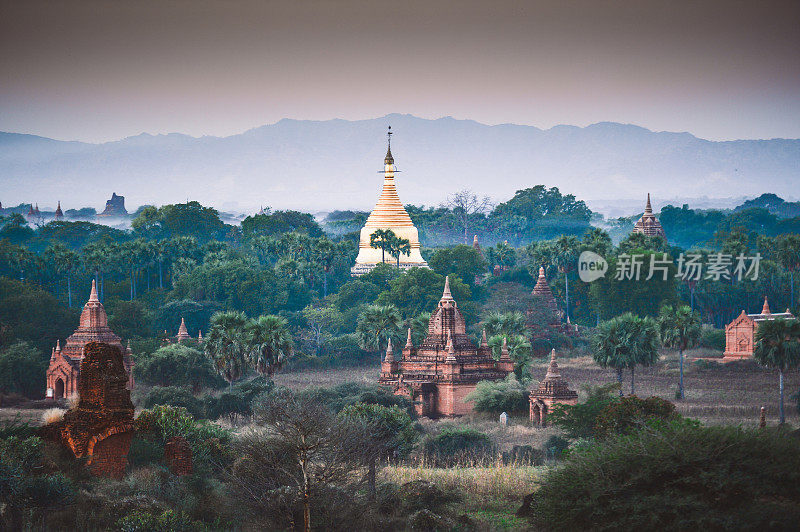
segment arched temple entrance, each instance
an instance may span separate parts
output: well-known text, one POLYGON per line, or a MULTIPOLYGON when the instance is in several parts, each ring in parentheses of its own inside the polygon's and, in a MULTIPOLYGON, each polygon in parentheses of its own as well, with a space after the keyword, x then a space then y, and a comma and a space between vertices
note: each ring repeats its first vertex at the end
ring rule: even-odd
POLYGON ((65 394, 65 384, 62 378, 58 378, 55 383, 54 392, 54 398, 57 400, 63 399, 65 394))

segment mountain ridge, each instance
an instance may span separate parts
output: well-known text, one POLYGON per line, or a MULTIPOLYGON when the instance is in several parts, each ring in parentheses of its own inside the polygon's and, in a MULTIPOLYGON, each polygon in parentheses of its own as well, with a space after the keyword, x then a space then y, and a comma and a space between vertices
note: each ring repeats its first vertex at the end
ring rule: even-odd
POLYGON ((547 129, 517 124, 486 125, 473 120, 448 117, 425 119, 406 114, 392 114, 377 118, 352 121, 340 119, 318 120, 284 119, 228 136, 144 133, 98 144, 57 140, 30 134, 0 132, 0 178, 4 205, 26 201, 103 204, 113 190, 125 195, 130 205, 184 201, 187 197, 222 208, 252 209, 262 205, 311 211, 353 208, 370 209, 379 193, 386 126, 393 125, 392 149, 399 167, 398 189, 405 203, 438 205, 453 191, 468 188, 501 202, 517 190, 538 184, 557 187, 580 198, 605 199, 640 197, 650 191, 655 197, 696 196, 755 196, 769 191, 791 199, 800 181, 800 139, 711 141, 683 132, 653 131, 640 126, 606 121, 584 126, 557 125, 547 129))

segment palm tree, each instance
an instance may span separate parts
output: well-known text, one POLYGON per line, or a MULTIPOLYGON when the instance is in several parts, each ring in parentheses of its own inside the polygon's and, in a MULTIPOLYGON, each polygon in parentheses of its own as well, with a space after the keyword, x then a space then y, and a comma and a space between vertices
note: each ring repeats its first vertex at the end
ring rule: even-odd
POLYGON ((241 312, 217 312, 211 317, 209 333, 205 338, 204 347, 206 354, 210 356, 214 363, 217 370, 229 384, 229 388, 232 387, 232 382, 236 380, 242 375, 248 353, 251 346, 247 328, 249 321, 245 314, 241 312))
POLYGON ((315 245, 315 254, 317 259, 323 270, 323 297, 327 297, 328 287, 328 274, 337 255, 338 249, 336 245, 327 238, 320 238, 315 245))
POLYGON ((508 337, 527 334, 526 317, 522 312, 514 312, 502 313, 494 311, 489 313, 484 322, 485 331, 488 336, 493 336, 500 335, 508 337))
POLYGON ((393 237, 390 242, 388 249, 391 256, 395 257, 398 270, 400 267, 400 255, 410 255, 411 251, 410 244, 410 240, 398 237, 393 237))
POLYGON ((247 331, 250 348, 250 360, 256 371, 264 376, 265 380, 269 380, 273 373, 279 369, 283 361, 292 354, 293 344, 291 335, 287 328, 287 323, 285 319, 272 315, 265 315, 250 321, 247 325, 247 331))
POLYGON ((390 229, 378 229, 370 235, 370 246, 373 248, 380 248, 382 251, 382 263, 385 262, 385 254, 391 243, 392 239, 396 238, 395 233, 390 229))
POLYGON ((777 255, 778 261, 790 274, 790 307, 794 309, 794 272, 800 270, 800 235, 782 235, 777 238, 777 255))
POLYGON ((527 337, 521 334, 500 334, 492 335, 488 340, 488 345, 492 350, 492 354, 495 359, 499 359, 501 357, 504 340, 510 356, 514 364, 514 370, 515 376, 519 382, 525 384, 530 380, 530 374, 527 369, 531 359, 532 346, 527 337))
POLYGON ((599 325, 593 338, 594 360, 602 367, 610 367, 616 369, 618 381, 620 385, 620 395, 622 395, 622 374, 624 369, 631 369, 631 395, 635 395, 635 369, 636 365, 650 366, 658 360, 658 334, 654 320, 648 317, 642 318, 630 313, 625 313, 599 325))
POLYGON ((402 324, 402 318, 398 309, 392 305, 384 306, 370 305, 359 316, 356 331, 360 345, 363 349, 380 352, 387 346, 390 339, 396 341, 400 341, 400 328, 402 324))
POLYGON ((569 273, 576 268, 579 246, 579 242, 576 237, 563 235, 556 240, 553 244, 555 254, 554 261, 560 272, 564 274, 565 282, 565 318, 569 320, 570 312, 569 287, 568 279, 569 273))
POLYGON ((680 374, 679 391, 680 399, 684 399, 684 377, 683 364, 684 360, 683 351, 699 340, 701 329, 699 316, 695 314, 688 305, 674 306, 666 305, 661 310, 658 321, 660 336, 663 344, 670 347, 679 349, 680 365, 680 374))
POLYGON ((71 273, 76 268, 79 261, 78 254, 71 250, 61 243, 55 243, 49 247, 45 252, 45 257, 54 264, 56 270, 60 273, 65 273, 67 281, 68 303, 68 308, 71 308, 72 301, 71 288, 71 273))
POLYGON ((759 323, 755 338, 754 357, 758 363, 769 368, 777 369, 779 373, 780 424, 785 424, 783 376, 785 372, 797 367, 800 363, 800 321, 796 320, 774 319, 759 323))

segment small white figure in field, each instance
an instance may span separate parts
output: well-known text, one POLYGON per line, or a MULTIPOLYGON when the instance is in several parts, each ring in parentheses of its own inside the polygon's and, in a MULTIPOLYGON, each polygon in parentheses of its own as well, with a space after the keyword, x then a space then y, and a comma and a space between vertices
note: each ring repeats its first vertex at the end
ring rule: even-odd
POLYGON ((506 412, 502 412, 499 418, 499 421, 501 425, 507 425, 508 417, 507 413, 506 412))

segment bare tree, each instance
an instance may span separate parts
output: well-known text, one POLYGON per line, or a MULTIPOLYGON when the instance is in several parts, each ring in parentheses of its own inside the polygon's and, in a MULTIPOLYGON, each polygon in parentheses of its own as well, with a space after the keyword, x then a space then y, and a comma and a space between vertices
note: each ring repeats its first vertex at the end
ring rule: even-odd
POLYGON ((311 517, 312 495, 321 493, 329 486, 344 485, 353 481, 353 472, 362 467, 365 442, 369 442, 369 433, 363 425, 349 422, 335 415, 324 405, 313 399, 286 392, 272 395, 255 408, 255 418, 265 429, 243 436, 239 441, 241 455, 249 460, 239 460, 239 468, 235 466, 231 479, 245 497, 269 513, 279 508, 283 509, 293 526, 293 510, 297 504, 302 507, 303 531, 311 531, 311 517))
POLYGON ((480 198, 472 191, 468 189, 464 189, 448 196, 445 206, 451 209, 457 218, 464 233, 464 243, 469 245, 469 225, 472 215, 485 213, 492 207, 491 199, 487 196, 480 198))

